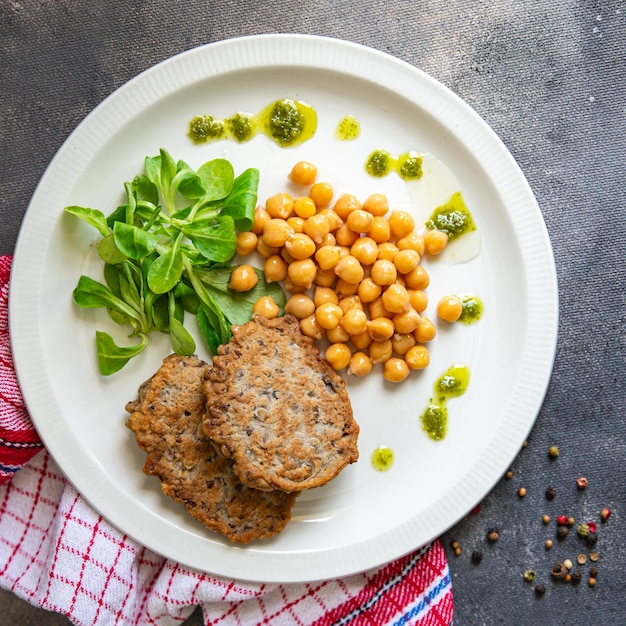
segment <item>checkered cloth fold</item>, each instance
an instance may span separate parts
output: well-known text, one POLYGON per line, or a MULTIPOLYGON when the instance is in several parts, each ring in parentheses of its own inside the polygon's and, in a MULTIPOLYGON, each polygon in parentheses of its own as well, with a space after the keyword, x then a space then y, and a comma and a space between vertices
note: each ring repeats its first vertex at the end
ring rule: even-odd
POLYGON ((259 624, 312 626, 351 625, 396 625, 447 626, 452 623, 453 605, 451 582, 445 554, 439 541, 381 567, 340 579, 298 584, 259 584, 222 578, 195 571, 153 553, 130 539, 95 512, 66 480, 41 443, 27 413, 15 376, 9 340, 7 303, 11 257, 0 257, 0 585, 36 606, 65 615, 78 626, 107 625, 119 626, 152 624, 162 626, 182 623, 200 604, 206 625, 234 625, 249 626, 259 624))

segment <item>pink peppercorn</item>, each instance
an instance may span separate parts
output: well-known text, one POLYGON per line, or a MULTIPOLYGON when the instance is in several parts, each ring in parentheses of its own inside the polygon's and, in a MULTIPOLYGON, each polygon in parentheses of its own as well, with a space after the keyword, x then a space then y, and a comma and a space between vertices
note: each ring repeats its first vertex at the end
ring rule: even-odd
POLYGON ((603 508, 600 514, 601 520, 604 521, 608 520, 609 516, 610 518, 611 513, 610 509, 605 507, 606 508, 603 508))
POLYGON ((589 521, 587 524, 589 528, 590 532, 595 533, 597 532, 597 526, 595 522, 593 521, 589 521))
POLYGON ((577 485, 580 490, 585 489, 588 485, 588 479, 584 477, 579 477, 577 480, 577 485))
POLYGON ((557 525, 561 526, 565 526, 567 523, 567 516, 565 515, 560 515, 556 517, 557 525))

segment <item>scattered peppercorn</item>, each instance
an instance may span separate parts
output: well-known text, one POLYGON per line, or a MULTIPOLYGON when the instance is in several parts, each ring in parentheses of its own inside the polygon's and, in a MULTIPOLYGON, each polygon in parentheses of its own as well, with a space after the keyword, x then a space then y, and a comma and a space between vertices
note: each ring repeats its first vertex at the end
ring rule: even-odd
POLYGON ((591 577, 596 578, 598 577, 599 571, 597 567, 596 566, 592 566, 590 569, 590 573, 589 571, 591 577))
POLYGON ((597 562, 599 558, 599 553, 597 552, 594 552, 590 553, 589 557, 592 562, 597 562))
POLYGON ((587 537, 590 533, 591 532, 588 524, 584 523, 581 523, 578 527, 577 531, 580 536, 583 537, 587 537))
POLYGON ((587 559, 586 555, 581 553, 577 557, 577 562, 579 565, 583 565, 586 563, 587 559))
POLYGON ((557 458, 559 455, 559 450, 558 446, 554 445, 555 446, 551 446, 548 450, 548 454, 550 458, 557 458))
POLYGON ((568 519, 566 515, 559 515, 556 520, 558 526, 563 526, 567 524, 567 519, 568 519))
POLYGON ((544 546, 545 544, 545 549, 548 550, 552 548, 553 544, 552 540, 548 539, 547 541, 546 539, 544 546))
POLYGON ((572 582, 576 584, 578 584, 582 579, 582 573, 578 570, 577 570, 572 573, 572 582))
POLYGON ((472 563, 476 564, 476 565, 480 563, 482 561, 483 555, 481 551, 476 550, 472 552, 471 559, 472 563))
POLYGON ((597 532, 597 525, 594 521, 591 521, 587 522, 588 526, 589 526, 590 532, 595 533, 597 532))
POLYGON ((531 569, 529 569, 525 571, 524 570, 523 577, 526 582, 533 582, 535 579, 535 572, 531 569))
POLYGON ((450 546, 453 550, 457 549, 460 545, 458 541, 456 540, 452 540, 450 546))
POLYGON ((571 516, 567 518, 567 526, 572 527, 575 525, 575 521, 574 517, 571 516))
POLYGON ((555 498, 556 494, 556 490, 554 487, 550 486, 546 488, 545 496, 547 500, 552 500, 555 498))
POLYGON ((513 472, 510 470, 506 472, 505 477, 507 479, 511 479, 513 476, 513 472))
POLYGON ((603 508, 600 514, 600 517, 603 522, 608 520, 611 514, 611 510, 609 508, 605 507, 606 508, 603 508))
POLYGON ((543 595, 546 591, 546 589, 544 585, 542 584, 537 584, 534 589, 536 594, 539 595, 543 595))
POLYGON ((581 490, 585 489, 588 485, 588 479, 584 477, 579 477, 576 482, 577 482, 577 488, 581 490))
POLYGON ((588 583, 589 587, 594 587, 596 583, 596 579, 592 577, 591 576, 588 580, 588 583))
POLYGON ((586 539, 587 545, 591 547, 595 545, 597 541, 597 535, 595 532, 591 532, 587 535, 586 539))
POLYGON ((562 563, 558 563, 554 565, 553 566, 551 570, 551 574, 554 578, 559 579, 563 579, 567 575, 567 571, 563 564, 562 563))
POLYGON ((567 560, 564 560, 563 564, 566 568, 567 570, 571 570, 571 569, 573 566, 573 564, 571 560, 569 559, 565 559, 567 560))
POLYGON ((559 526, 557 529, 557 536, 559 539, 563 539, 567 537, 569 532, 569 528, 566 526, 559 526))
POLYGON ((487 535, 487 539, 492 543, 498 540, 500 535, 499 536, 499 531, 495 528, 493 528, 488 531, 487 535))
POLYGON ((568 583, 572 581, 572 575, 569 573, 568 572, 564 578, 564 580, 567 584, 568 583))
POLYGON ((528 493, 527 492, 526 488, 522 487, 520 487, 517 492, 517 495, 520 497, 526 497, 524 496, 528 493))
POLYGON ((549 515, 545 514, 542 516, 542 520, 544 524, 548 524, 549 523, 551 519, 549 515))
POLYGON ((460 556, 462 553, 462 548, 460 547, 458 547, 454 549, 454 553, 456 556, 460 556))

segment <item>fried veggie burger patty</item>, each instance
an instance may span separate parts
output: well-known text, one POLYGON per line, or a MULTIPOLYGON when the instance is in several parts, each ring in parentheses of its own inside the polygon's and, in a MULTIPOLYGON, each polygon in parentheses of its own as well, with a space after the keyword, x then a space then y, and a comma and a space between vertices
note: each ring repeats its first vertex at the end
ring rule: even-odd
POLYGON ((352 409, 343 379, 328 365, 311 339, 302 334, 296 317, 287 316, 271 320, 258 316, 244 325, 232 327, 232 341, 220 347, 204 386, 208 401, 204 431, 216 444, 223 455, 232 458, 234 470, 245 485, 264 490, 281 489, 289 493, 320 486, 334 478, 347 465, 358 459, 357 439, 359 428, 353 417, 352 409))
POLYGON ((202 426, 207 401, 203 387, 204 379, 211 367, 195 356, 187 357, 172 354, 164 359, 162 365, 152 378, 140 386, 137 400, 127 403, 126 408, 130 415, 126 426, 134 432, 137 445, 148 454, 142 471, 159 478, 163 492, 184 505, 187 512, 210 529, 221 533, 234 542, 247 543, 255 539, 270 537, 280 532, 288 522, 297 494, 280 491, 261 491, 244 485, 233 471, 231 460, 222 456, 204 432, 202 426))

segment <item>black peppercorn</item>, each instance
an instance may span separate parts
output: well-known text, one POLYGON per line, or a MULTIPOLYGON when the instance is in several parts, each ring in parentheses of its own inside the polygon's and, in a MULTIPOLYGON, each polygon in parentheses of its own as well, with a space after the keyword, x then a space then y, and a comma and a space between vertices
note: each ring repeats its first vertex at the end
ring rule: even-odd
POLYGON ((592 532, 586 537, 586 541, 589 546, 592 546, 596 544, 597 540, 597 534, 593 532, 592 532))
POLYGON ((594 566, 590 568, 590 570, 589 575, 594 578, 597 578, 599 571, 597 567, 594 566))
POLYGON ((471 559, 472 563, 476 564, 476 565, 480 563, 482 561, 483 555, 483 553, 477 550, 472 552, 471 559))
POLYGON ((578 584, 582 579, 582 573, 578 570, 577 570, 572 573, 572 582, 576 584, 578 584))
POLYGON ((545 496, 547 500, 552 500, 555 498, 556 494, 556 490, 555 488, 550 486, 546 489, 545 496))
POLYGON ((567 537, 569 532, 569 528, 566 526, 559 526, 557 529, 557 536, 559 539, 563 539, 567 537))
POLYGON ((542 584, 537 584, 535 587, 535 593, 538 595, 542 595, 545 593, 546 589, 544 585, 542 584))

